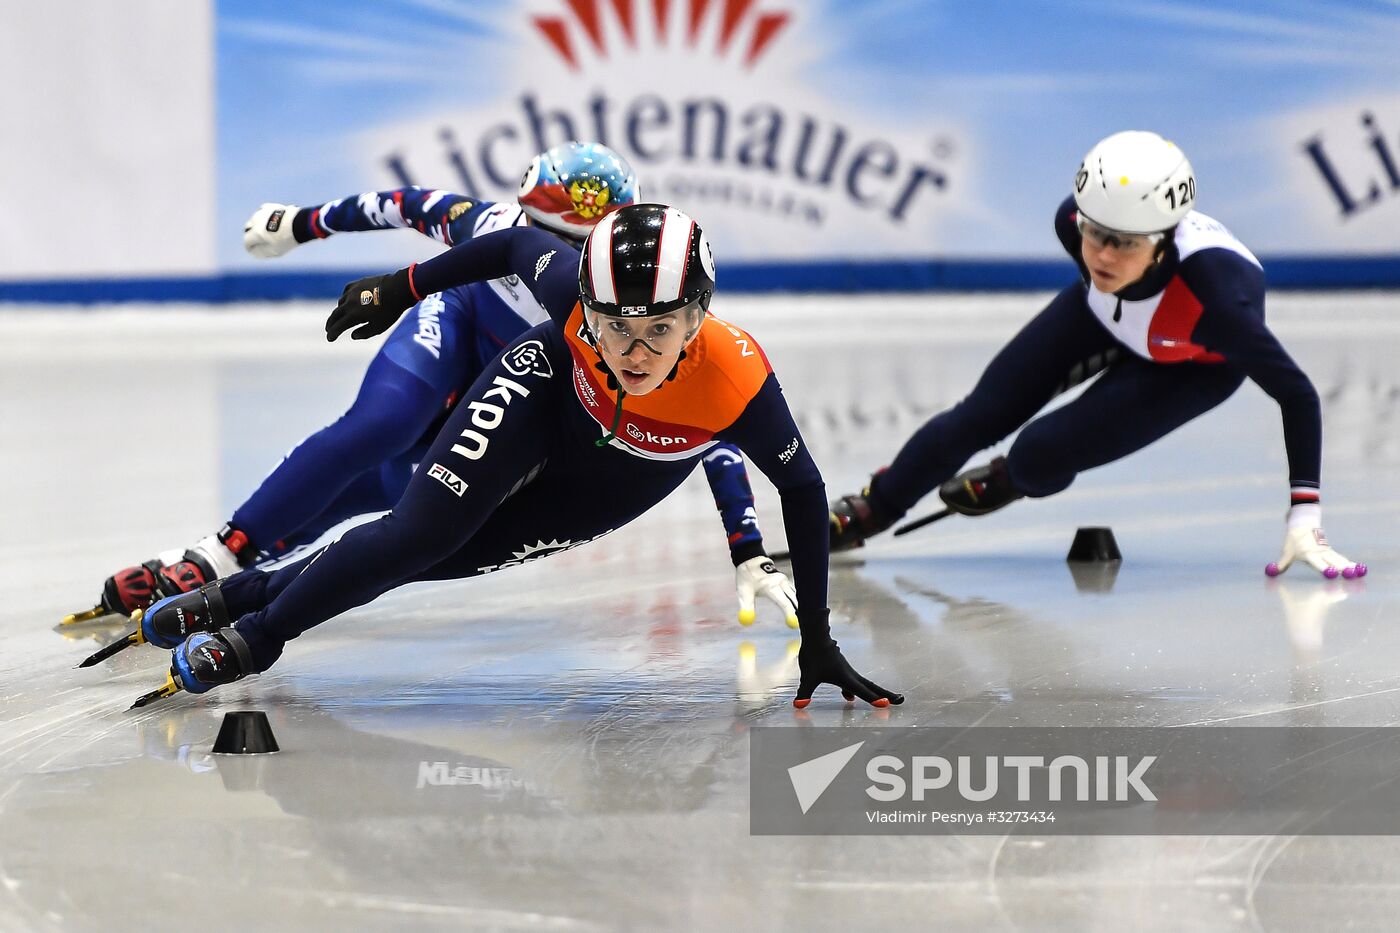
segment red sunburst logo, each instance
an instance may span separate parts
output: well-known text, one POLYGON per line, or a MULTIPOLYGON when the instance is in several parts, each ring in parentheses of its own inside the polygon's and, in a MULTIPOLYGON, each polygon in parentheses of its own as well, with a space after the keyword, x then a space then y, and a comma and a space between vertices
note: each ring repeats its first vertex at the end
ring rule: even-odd
MULTIPOLYGON (((747 35, 747 48, 742 59, 745 67, 752 67, 789 22, 790 12, 765 12, 756 8, 755 0, 649 0, 659 36, 664 43, 674 30, 685 29, 687 42, 694 46, 706 16, 712 9, 719 8, 718 53, 726 52, 741 32, 747 35)), ((588 38, 599 57, 607 58, 609 54, 601 20, 602 8, 605 3, 611 6, 628 44, 635 48, 637 40, 637 8, 648 0, 563 0, 572 15, 572 25, 566 16, 533 16, 532 23, 572 69, 579 70, 581 49, 576 46, 574 37, 579 29, 588 38)))

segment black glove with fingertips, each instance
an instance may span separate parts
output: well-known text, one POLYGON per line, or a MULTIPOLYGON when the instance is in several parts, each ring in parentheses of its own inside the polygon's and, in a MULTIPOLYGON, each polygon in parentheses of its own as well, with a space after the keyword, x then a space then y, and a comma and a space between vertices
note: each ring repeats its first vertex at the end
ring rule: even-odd
POLYGON ((904 695, 891 692, 866 678, 854 669, 841 653, 835 640, 827 634, 822 637, 816 633, 830 632, 824 623, 830 609, 821 610, 823 624, 813 626, 800 608, 799 615, 804 631, 803 641, 798 656, 800 675, 800 682, 793 705, 800 710, 808 706, 816 688, 824 682, 838 687, 847 701, 853 701, 858 697, 878 708, 903 704, 904 695), (817 631, 809 638, 806 632, 814 627, 817 631))
POLYGON ((325 327, 328 341, 333 341, 346 331, 355 328, 351 334, 352 339, 366 339, 384 333, 394 325, 404 312, 419 300, 414 294, 410 278, 412 266, 387 275, 368 276, 354 281, 345 287, 336 307, 327 320, 325 327))

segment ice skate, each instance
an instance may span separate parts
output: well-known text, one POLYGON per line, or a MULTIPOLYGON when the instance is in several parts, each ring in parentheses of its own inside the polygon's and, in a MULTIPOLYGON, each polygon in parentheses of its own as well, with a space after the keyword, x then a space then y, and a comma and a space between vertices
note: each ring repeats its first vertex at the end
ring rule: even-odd
POLYGON ((832 502, 830 506, 830 549, 832 553, 862 547, 867 539, 888 529, 894 522, 875 501, 871 492, 874 478, 883 473, 883 469, 876 472, 860 493, 844 496, 832 502))
POLYGON ((234 682, 246 676, 251 671, 251 654, 245 641, 231 626, 213 633, 198 631, 174 649, 171 667, 163 686, 140 697, 132 704, 132 710, 183 691, 201 695, 216 686, 234 682))
POLYGON ((148 609, 139 609, 131 616, 136 629, 125 637, 95 653, 81 663, 78 668, 89 667, 101 662, 130 647, 147 643, 163 648, 174 648, 190 635, 199 632, 213 632, 232 623, 222 596, 219 582, 215 581, 191 592, 163 598, 148 609))

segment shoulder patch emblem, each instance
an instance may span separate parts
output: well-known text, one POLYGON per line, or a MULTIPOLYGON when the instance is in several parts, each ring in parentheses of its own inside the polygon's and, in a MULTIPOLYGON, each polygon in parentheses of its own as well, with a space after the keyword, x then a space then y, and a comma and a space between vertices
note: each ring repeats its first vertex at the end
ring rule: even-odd
POLYGON ((523 342, 505 352, 502 358, 502 364, 508 371, 517 376, 533 374, 545 378, 552 378, 552 367, 542 342, 536 339, 531 339, 523 342))
POLYGON ((535 280, 538 281, 542 273, 550 263, 557 250, 552 250, 547 253, 539 257, 536 263, 535 270, 535 280))

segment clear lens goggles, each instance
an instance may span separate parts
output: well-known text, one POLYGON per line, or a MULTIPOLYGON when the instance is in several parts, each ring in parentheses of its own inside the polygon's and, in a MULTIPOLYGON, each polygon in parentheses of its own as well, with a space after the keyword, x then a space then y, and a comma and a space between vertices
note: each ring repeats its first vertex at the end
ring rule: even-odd
POLYGON ((1120 253, 1131 254, 1146 250, 1153 247, 1162 240, 1164 233, 1140 234, 1124 233, 1099 226, 1081 214, 1077 218, 1077 226, 1082 237, 1094 247, 1100 249, 1111 246, 1120 253))
POLYGON ((629 317, 607 315, 588 309, 583 310, 585 322, 596 342, 616 356, 629 356, 639 345, 658 357, 678 354, 700 326, 704 311, 695 303, 662 315, 629 317))

